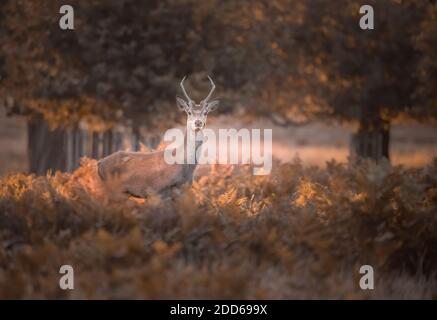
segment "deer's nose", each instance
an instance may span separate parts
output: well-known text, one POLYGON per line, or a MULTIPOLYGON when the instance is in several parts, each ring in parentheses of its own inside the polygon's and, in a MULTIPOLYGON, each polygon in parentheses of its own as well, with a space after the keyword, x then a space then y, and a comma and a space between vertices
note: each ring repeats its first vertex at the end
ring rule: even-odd
POLYGON ((196 120, 195 122, 195 126, 198 127, 202 127, 203 124, 201 120, 196 120))

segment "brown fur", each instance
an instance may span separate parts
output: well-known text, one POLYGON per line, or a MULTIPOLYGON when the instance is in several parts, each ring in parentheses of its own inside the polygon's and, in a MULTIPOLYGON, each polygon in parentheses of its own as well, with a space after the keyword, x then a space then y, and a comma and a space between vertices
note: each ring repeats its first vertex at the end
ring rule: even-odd
MULTIPOLYGON (((198 164, 176 164, 170 165, 165 162, 164 155, 165 150, 150 152, 133 152, 119 151, 108 156, 102 159, 98 162, 98 174, 104 185, 111 183, 111 191, 123 193, 137 197, 146 198, 148 195, 160 193, 170 190, 172 187, 179 186, 187 182, 191 183, 193 176, 193 172, 198 164)), ((196 150, 200 147, 201 143, 197 143, 196 150)))

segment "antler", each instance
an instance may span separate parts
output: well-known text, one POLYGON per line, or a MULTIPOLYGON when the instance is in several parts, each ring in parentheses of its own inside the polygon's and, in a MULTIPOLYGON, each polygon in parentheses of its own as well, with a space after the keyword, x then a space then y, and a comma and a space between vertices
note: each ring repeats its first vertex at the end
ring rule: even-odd
POLYGON ((188 101, 192 101, 192 100, 188 95, 184 87, 184 84, 183 83, 186 78, 186 75, 185 75, 182 80, 180 84, 182 90, 184 94, 188 101))
POLYGON ((211 90, 206 98, 202 101, 207 102, 208 102, 212 95, 215 89, 215 85, 213 81, 209 75, 208 74, 208 79, 210 80, 212 88, 211 89, 211 90))

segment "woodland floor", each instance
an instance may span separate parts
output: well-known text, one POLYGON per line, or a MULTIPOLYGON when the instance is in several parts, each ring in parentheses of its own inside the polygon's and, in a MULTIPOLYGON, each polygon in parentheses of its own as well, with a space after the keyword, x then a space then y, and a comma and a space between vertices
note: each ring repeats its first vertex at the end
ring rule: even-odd
POLYGON ((95 175, 95 160, 84 160, 82 167, 72 174, 58 173, 52 176, 36 177, 23 174, 11 174, 0 179, 0 298, 61 298, 80 299, 143 298, 147 299, 170 298, 299 298, 375 299, 380 298, 437 299, 437 160, 422 169, 413 169, 367 164, 349 166, 331 162, 324 168, 303 166, 299 161, 281 165, 275 162, 272 174, 267 176, 253 176, 248 168, 214 167, 208 176, 199 177, 192 186, 175 190, 170 200, 152 196, 146 202, 117 197, 101 188, 95 175), (74 290, 64 291, 58 287, 60 265, 66 264, 74 267, 74 290), (359 289, 359 267, 370 264, 374 269, 375 289, 371 291, 359 289))
MULTIPOLYGON (((287 128, 278 127, 265 120, 247 123, 242 121, 235 123, 235 117, 222 116, 208 119, 208 127, 213 129, 234 127, 238 129, 243 127, 248 128, 273 128, 273 156, 283 162, 289 162, 298 155, 304 165, 313 165, 324 167, 327 161, 334 159, 339 162, 346 162, 349 152, 349 141, 351 133, 356 129, 350 125, 328 125, 320 123, 315 123, 301 127, 287 128)), ((434 157, 437 157, 437 126, 412 123, 393 125, 391 132, 391 144, 390 149, 392 165, 403 165, 407 167, 422 167, 430 163, 434 157)), ((20 117, 7 118, 0 112, 0 164, 0 176, 7 173, 26 172, 28 167, 26 150, 27 138, 26 121, 20 117)))
MULTIPOLYGON (((82 167, 72 174, 62 173, 41 177, 26 174, 26 128, 24 119, 0 117, 0 234, 0 298, 314 298, 372 299, 377 298, 437 298, 437 159, 437 129, 420 125, 397 125, 392 128, 392 165, 345 165, 348 149, 349 135, 353 127, 330 127, 320 124, 296 128, 274 128, 273 153, 276 158, 287 163, 274 162, 272 175, 254 177, 248 167, 215 166, 203 176, 198 174, 194 186, 177 189, 169 200, 154 196, 145 201, 117 197, 101 187, 95 175, 95 160, 84 160, 82 167), (73 265, 75 273, 75 290, 62 292, 58 286, 60 265, 73 265), (375 291, 364 291, 359 288, 359 267, 365 263, 374 267, 375 291)), ((225 127, 229 119, 221 117, 209 120, 212 128, 225 127)), ((268 123, 261 121, 246 127, 270 127, 268 123)))

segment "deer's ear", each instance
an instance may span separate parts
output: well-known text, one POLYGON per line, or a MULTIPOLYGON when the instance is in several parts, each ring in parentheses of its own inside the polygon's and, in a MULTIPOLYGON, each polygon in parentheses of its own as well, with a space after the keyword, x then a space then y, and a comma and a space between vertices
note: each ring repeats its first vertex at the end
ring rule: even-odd
POLYGON ((187 102, 182 98, 178 96, 176 96, 176 98, 177 106, 183 111, 185 111, 189 109, 187 102))
POLYGON ((219 104, 219 100, 215 99, 216 100, 213 100, 207 104, 207 112, 210 112, 216 110, 219 104))

